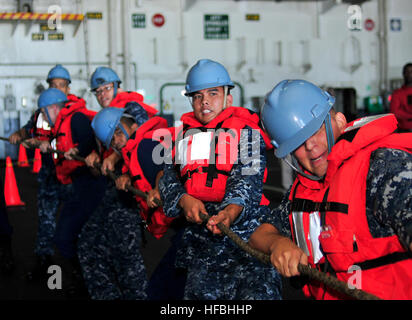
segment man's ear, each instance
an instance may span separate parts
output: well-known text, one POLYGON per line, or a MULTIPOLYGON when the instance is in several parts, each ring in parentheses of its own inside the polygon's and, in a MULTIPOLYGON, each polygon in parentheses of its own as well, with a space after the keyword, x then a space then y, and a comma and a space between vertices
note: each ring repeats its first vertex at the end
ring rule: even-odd
POLYGON ((335 120, 339 129, 340 133, 341 132, 346 128, 347 122, 346 118, 344 114, 340 112, 337 112, 335 115, 335 120))
POLYGON ((229 107, 231 107, 233 104, 233 96, 230 94, 228 94, 226 100, 226 108, 229 107))

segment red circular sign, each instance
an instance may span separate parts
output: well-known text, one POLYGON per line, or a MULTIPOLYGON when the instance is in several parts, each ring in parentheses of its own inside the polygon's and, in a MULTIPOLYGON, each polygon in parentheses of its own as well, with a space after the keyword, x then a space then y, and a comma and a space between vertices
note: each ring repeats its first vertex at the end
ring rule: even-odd
POLYGON ((372 31, 374 28, 375 24, 373 20, 371 19, 366 19, 365 22, 365 29, 369 31, 372 31))
POLYGON ((160 27, 164 25, 165 21, 165 17, 161 14, 154 14, 152 18, 152 22, 156 27, 160 27))

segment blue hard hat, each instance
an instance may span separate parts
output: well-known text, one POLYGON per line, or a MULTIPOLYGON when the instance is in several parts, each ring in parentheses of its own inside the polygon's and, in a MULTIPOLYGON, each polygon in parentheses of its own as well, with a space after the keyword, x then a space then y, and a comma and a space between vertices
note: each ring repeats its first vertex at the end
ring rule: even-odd
POLYGON ((113 69, 106 67, 98 67, 94 72, 91 77, 91 90, 95 90, 100 86, 113 82, 119 84, 121 83, 121 81, 117 74, 113 69))
POLYGON ((47 77, 47 82, 49 82, 53 79, 59 78, 67 80, 70 84, 71 82, 71 78, 69 73, 67 69, 62 66, 61 64, 58 64, 50 70, 47 77))
POLYGON ((93 119, 91 125, 97 138, 109 149, 110 147, 112 138, 117 127, 120 126, 122 130, 125 134, 128 138, 128 136, 124 129, 120 124, 120 120, 126 110, 123 108, 107 107, 98 112, 93 119))
POLYGON ((330 116, 327 124, 326 120, 335 100, 328 92, 324 91, 315 85, 305 80, 283 80, 278 84, 266 95, 265 102, 261 109, 260 117, 264 127, 271 139, 272 143, 276 147, 275 155, 279 158, 283 158, 295 150, 316 132, 322 125, 325 121, 327 127, 328 144, 330 148, 333 144, 333 133, 330 126, 330 116))
POLYGON ((38 99, 38 108, 40 109, 55 104, 63 103, 68 101, 67 97, 61 90, 54 88, 47 88, 49 89, 43 91, 40 95, 38 99))
POLYGON ((227 86, 232 89, 234 86, 227 71, 223 65, 217 62, 207 59, 201 59, 191 68, 187 76, 186 80, 185 91, 186 89, 185 95, 189 95, 200 90, 216 87, 227 86))

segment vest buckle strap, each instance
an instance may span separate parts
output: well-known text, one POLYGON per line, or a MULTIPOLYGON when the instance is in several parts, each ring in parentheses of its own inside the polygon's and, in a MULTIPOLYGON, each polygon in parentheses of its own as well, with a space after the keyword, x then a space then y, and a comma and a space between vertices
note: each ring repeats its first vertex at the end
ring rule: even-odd
POLYGON ((141 180, 142 178, 142 177, 139 173, 138 175, 131 177, 131 182, 133 183, 138 180, 141 180))
POLYGON ((181 175, 181 179, 184 183, 185 182, 190 179, 191 179, 192 175, 195 173, 203 173, 202 167, 198 167, 200 168, 197 168, 193 170, 188 170, 182 177, 181 175))
POLYGON ((404 260, 411 259, 412 259, 412 253, 408 251, 404 252, 396 252, 382 256, 377 258, 355 263, 353 264, 358 266, 363 270, 367 270, 399 262, 404 260))
POLYGON ((315 212, 323 212, 328 211, 339 212, 344 214, 348 214, 348 205, 343 203, 333 202, 315 202, 310 200, 298 198, 294 198, 292 204, 292 211, 315 212))

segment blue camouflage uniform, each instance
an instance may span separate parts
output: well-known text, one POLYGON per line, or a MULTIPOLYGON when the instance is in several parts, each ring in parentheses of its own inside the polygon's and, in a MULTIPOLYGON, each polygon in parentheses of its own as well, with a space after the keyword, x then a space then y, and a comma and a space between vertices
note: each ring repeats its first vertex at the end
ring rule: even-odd
MULTIPOLYGON (((77 256, 77 246, 78 238, 82 228, 92 214, 101 202, 105 191, 105 179, 101 176, 94 175, 87 166, 83 165, 73 170, 70 174, 71 182, 62 187, 65 193, 62 207, 59 214, 59 220, 56 226, 56 230, 54 240, 59 253, 68 264, 68 268, 75 269, 77 274, 80 273, 77 256)), ((89 154, 96 149, 96 143, 90 121, 86 115, 80 112, 75 112, 71 118, 70 125, 73 143, 78 150, 78 156, 83 157, 89 154)))
MULTIPOLYGON (((116 189, 114 181, 107 177, 107 185, 104 199, 83 228, 78 243, 78 254, 83 276, 91 298, 101 300, 113 300, 117 299, 128 300, 139 300, 146 299, 147 274, 143 259, 140 251, 142 239, 142 222, 139 212, 138 204, 131 194, 116 189)), ((140 125, 149 119, 147 113, 138 103, 130 102, 125 107, 127 113, 135 118, 136 123, 140 125)), ((116 167, 116 174, 120 176, 123 161, 119 161, 116 167)))
POLYGON ((37 177, 38 185, 37 203, 38 205, 38 229, 35 249, 35 253, 40 256, 45 255, 54 255, 54 242, 53 244, 56 226, 56 216, 60 205, 62 201, 65 187, 59 183, 56 176, 54 164, 50 154, 42 154, 42 165, 37 177))
MULTIPOLYGON (((190 300, 211 300, 222 299, 226 300, 261 299, 281 299, 281 277, 274 268, 263 264, 242 250, 225 235, 214 235, 203 225, 192 224, 186 228, 178 250, 175 264, 177 268, 186 268, 188 272, 184 298, 190 300)), ((231 226, 232 230, 246 242, 250 236, 259 225, 259 218, 264 207, 259 205, 262 196, 263 176, 266 164, 265 143, 259 134, 260 139, 252 139, 252 131, 251 127, 245 127, 247 134, 242 134, 239 145, 248 145, 249 148, 239 148, 238 159, 254 159, 249 163, 235 163, 227 180, 225 197, 221 203, 211 202, 204 202, 207 211, 210 216, 216 214, 230 204, 238 204, 245 208, 231 226), (243 174, 245 170, 252 170, 253 174, 243 174), (247 152, 248 158, 240 153, 247 152)), ((178 177, 174 164, 166 164, 164 170, 164 174, 159 183, 159 188, 163 201, 165 214, 173 218, 183 213, 178 205, 179 200, 186 192, 178 177)))
MULTIPOLYGON (((404 151, 392 149, 378 149, 371 154, 369 171, 367 176, 366 185, 366 216, 371 234, 374 238, 387 237, 394 235, 398 236, 401 243, 407 248, 412 243, 412 154, 404 151)), ((291 233, 289 220, 290 208, 289 194, 291 189, 289 189, 285 195, 279 206, 271 211, 267 210, 265 215, 262 214, 261 223, 269 223, 273 225, 285 236, 291 238, 291 233)))
POLYGON ((146 298, 145 289, 147 285, 146 271, 140 251, 141 243, 141 222, 136 201, 127 193, 117 190, 113 181, 108 181, 107 188, 103 202, 92 215, 82 230, 78 244, 78 254, 83 276, 91 298, 99 300, 112 300, 119 299, 130 300, 146 298))
MULTIPOLYGON (((35 254, 39 256, 52 255, 54 254, 54 238, 56 227, 56 218, 59 207, 62 201, 62 197, 64 193, 63 189, 64 189, 57 179, 55 170, 55 166, 52 158, 52 154, 41 153, 41 158, 42 164, 37 177, 38 185, 37 199, 38 215, 38 226, 36 243, 35 248, 35 254)), ((31 130, 36 127, 35 120, 36 113, 35 112, 24 127, 23 126, 29 136, 31 134, 31 130)))

